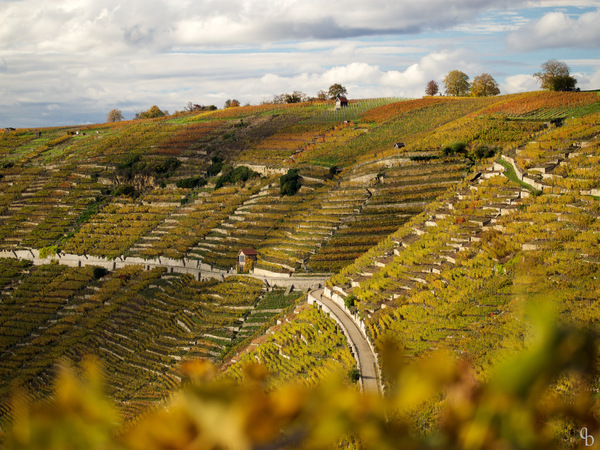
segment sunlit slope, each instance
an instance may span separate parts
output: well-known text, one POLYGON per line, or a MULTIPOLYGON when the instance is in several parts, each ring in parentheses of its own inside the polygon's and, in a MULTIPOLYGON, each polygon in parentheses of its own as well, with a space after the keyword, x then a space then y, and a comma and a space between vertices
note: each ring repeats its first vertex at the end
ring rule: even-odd
POLYGON ((477 180, 460 184, 427 206, 424 213, 415 217, 330 280, 332 288, 343 298, 351 298, 375 343, 393 336, 413 356, 436 349, 446 348, 466 357, 483 371, 489 366, 492 354, 499 349, 521 348, 527 339, 528 331, 519 319, 528 305, 553 299, 561 321, 596 330, 600 320, 598 305, 600 261, 598 246, 600 235, 600 211, 597 194, 600 183, 594 169, 600 150, 600 123, 597 112, 566 120, 558 127, 537 135, 528 143, 506 153, 515 159, 525 184, 513 183, 500 173, 504 168, 497 163, 494 172, 485 171, 477 180))
POLYGON ((91 267, 71 268, 59 265, 31 266, 25 262, 12 259, 0 259, 1 276, 0 331, 0 395, 4 415, 8 410, 8 395, 17 386, 27 387, 35 397, 50 395, 48 382, 53 377, 56 363, 62 358, 78 361, 85 356, 94 355, 100 360, 109 377, 108 392, 117 401, 126 417, 131 418, 165 396, 180 384, 181 378, 178 367, 181 362, 201 358, 217 361, 227 350, 259 332, 283 311, 292 306, 300 294, 282 295, 265 294, 262 282, 252 278, 232 277, 222 282, 212 281, 198 282, 187 276, 167 273, 163 270, 144 271, 141 267, 126 268, 104 275, 91 267))
MULTIPOLYGON (((484 99, 433 98, 398 102, 372 101, 335 113, 328 104, 245 107, 171 118, 84 127, 6 132, 0 136, 0 249, 11 250, 34 248, 85 255, 189 258, 226 269, 233 265, 240 247, 258 249, 258 268, 287 273, 338 272, 329 283, 341 297, 351 297, 376 346, 391 335, 413 356, 442 347, 470 358, 481 372, 489 366, 492 350, 520 348, 529 332, 517 318, 524 304, 551 291, 558 301, 562 320, 597 327, 598 269, 598 149, 600 96, 587 93, 531 93, 484 99), (505 178, 494 161, 500 151, 527 173, 524 187, 505 178), (281 196, 278 178, 290 168, 299 168, 303 186, 294 196, 281 196), (248 166, 259 174, 215 187, 238 166, 248 166)), ((13 385, 30 386, 32 396, 47 396, 57 359, 64 357, 77 361, 90 352, 99 357, 109 377, 109 391, 127 418, 135 417, 180 386, 180 362, 199 357, 216 360, 247 338, 263 331, 300 297, 266 290, 261 282, 244 277, 200 283, 189 277, 135 266, 102 275, 90 267, 36 266, 13 258, 0 260, 0 363, 3 424, 12 415, 6 399, 13 385)), ((338 329, 315 310, 303 311, 230 370, 231 377, 242 378, 242 362, 258 358, 280 375, 272 385, 297 377, 310 384, 331 369, 346 371, 353 364, 338 329)))
MULTIPOLYGON (((0 424, 5 425, 12 417, 10 394, 18 387, 25 388, 28 396, 43 399, 51 395, 51 384, 58 362, 64 359, 77 363, 87 356, 96 356, 107 376, 107 393, 116 402, 124 419, 132 419, 160 402, 181 386, 181 364, 198 358, 219 361, 224 355, 258 337, 284 315, 289 313, 303 297, 303 292, 284 293, 283 289, 266 292, 262 281, 247 277, 231 277, 221 282, 214 280, 199 282, 188 276, 168 273, 160 269, 145 271, 140 267, 130 267, 105 274, 90 267, 72 268, 54 264, 38 266, 14 259, 0 259, 0 377, 0 424)), ((334 368, 348 371, 354 363, 343 336, 335 324, 317 309, 286 317, 292 334, 299 330, 306 337, 293 344, 292 352, 303 354, 306 381, 313 384, 334 368)), ((284 364, 285 358, 274 354, 268 345, 261 353, 272 361, 269 369, 280 372, 283 381, 297 375, 292 362, 278 369, 276 364, 284 364)))
POLYGON ((322 380, 329 374, 337 372, 345 375, 357 365, 347 345, 346 338, 336 323, 325 315, 314 305, 304 305, 294 316, 285 318, 282 324, 274 329, 259 345, 249 348, 248 352, 235 359, 223 372, 222 378, 244 382, 246 377, 244 370, 247 365, 253 363, 263 364, 269 374, 269 388, 275 388, 289 381, 297 381, 307 385, 313 385, 322 380))
POLYGON ((335 112, 328 103, 244 107, 162 119, 78 127, 4 132, 0 137, 0 194, 0 247, 5 249, 57 247, 65 252, 113 257, 130 254, 150 258, 158 256, 197 258, 223 268, 233 265, 238 248, 256 247, 263 268, 275 271, 336 271, 387 235, 435 197, 463 177, 472 162, 462 155, 443 155, 442 147, 461 140, 472 147, 491 146, 503 149, 519 146, 551 125, 547 120, 598 110, 598 95, 591 93, 532 93, 492 98, 430 98, 402 101, 387 99, 352 102, 347 109, 335 112), (293 197, 280 196, 278 177, 290 168, 300 168, 304 187, 293 197), (218 178, 239 165, 246 165, 262 176, 213 189, 218 178), (335 165, 344 169, 332 178, 328 168, 335 165), (208 181, 193 188, 192 181, 200 179, 208 181), (405 148, 394 149, 395 142, 404 142, 405 148))

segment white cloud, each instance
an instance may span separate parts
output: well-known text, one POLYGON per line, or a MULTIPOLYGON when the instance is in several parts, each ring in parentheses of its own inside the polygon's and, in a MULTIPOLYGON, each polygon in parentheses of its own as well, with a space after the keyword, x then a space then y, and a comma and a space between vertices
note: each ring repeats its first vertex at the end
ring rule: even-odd
POLYGON ((600 85, 600 68, 596 68, 595 72, 589 73, 577 72, 573 72, 572 75, 577 81, 577 87, 583 90, 596 90, 600 85))
POLYGON ((0 41, 3 47, 21 51, 74 52, 90 51, 104 53, 124 52, 127 48, 160 49, 202 49, 208 46, 243 45, 290 40, 346 38, 354 36, 364 36, 409 34, 424 30, 441 30, 473 20, 483 11, 518 4, 517 0, 456 0, 449 9, 446 0, 423 0, 416 2, 377 0, 331 0, 327 2, 316 0, 284 0, 276 2, 269 0, 207 0, 174 2, 165 0, 88 0, 84 2, 65 0, 42 2, 38 0, 24 0, 0 4, 0 41))
POLYGON ((586 59, 565 59, 564 62, 570 65, 576 66, 583 65, 589 66, 600 67, 600 59, 596 58, 590 58, 586 59))
POLYGON ((593 75, 589 77, 587 84, 584 88, 585 89, 598 89, 598 86, 600 86, 600 69, 593 74, 593 75))
POLYGON ((508 36, 507 45, 511 48, 521 51, 527 51, 545 48, 565 48, 569 47, 580 48, 598 48, 600 40, 600 9, 580 14, 577 18, 573 18, 563 12, 552 12, 545 15, 537 21, 522 27, 508 36))
MULTIPOLYGON (((314 0, 130 0, 36 0, 0 1, 0 121, 21 126, 40 123, 51 124, 103 121, 108 110, 119 106, 127 117, 154 104, 171 111, 182 108, 189 101, 220 106, 228 98, 237 98, 243 103, 256 103, 275 94, 297 90, 313 95, 335 82, 344 84, 353 98, 387 96, 418 97, 423 95, 425 84, 432 78, 440 83, 447 72, 454 69, 462 70, 472 77, 483 72, 513 76, 504 80, 503 93, 538 88, 531 76, 515 75, 523 67, 540 63, 516 59, 504 53, 497 35, 518 27, 517 33, 534 30, 537 22, 531 22, 530 29, 522 27, 532 12, 506 9, 523 4, 517 0, 456 0, 449 6, 448 0, 422 0, 418 2, 379 0, 332 0, 325 2, 314 0)), ((579 58, 579 63, 571 63, 581 75, 580 86, 598 84, 597 55, 590 51, 571 56, 579 58)), ((590 17, 565 16, 559 19, 589 29, 590 17)), ((560 6, 569 6, 569 0, 564 0, 560 6)))
POLYGON ((559 8, 567 6, 572 7, 586 8, 587 7, 592 8, 598 6, 598 0, 569 0, 567 3, 563 0, 529 0, 522 6, 527 7, 534 7, 551 8, 549 7, 559 8))
POLYGON ((474 73, 479 66, 470 59, 475 55, 463 50, 433 52, 423 57, 416 63, 409 66, 404 70, 383 70, 377 65, 357 62, 338 66, 317 72, 299 74, 287 77, 270 74, 261 77, 261 88, 272 89, 264 92, 263 98, 269 97, 274 94, 296 90, 300 90, 313 95, 320 89, 325 89, 333 83, 341 83, 348 89, 350 98, 359 98, 383 96, 418 97, 424 95, 424 89, 427 82, 432 79, 436 80, 441 84, 442 79, 449 71, 457 68, 474 73))
POLYGON ((493 34, 516 31, 517 30, 524 25, 531 21, 514 11, 497 11, 495 10, 482 17, 478 17, 474 22, 460 24, 453 29, 455 30, 465 32, 472 34, 493 34))
POLYGON ((520 74, 518 75, 509 76, 505 78, 504 82, 500 83, 500 89, 502 94, 509 94, 521 92, 532 91, 539 90, 539 84, 537 80, 531 75, 520 74))

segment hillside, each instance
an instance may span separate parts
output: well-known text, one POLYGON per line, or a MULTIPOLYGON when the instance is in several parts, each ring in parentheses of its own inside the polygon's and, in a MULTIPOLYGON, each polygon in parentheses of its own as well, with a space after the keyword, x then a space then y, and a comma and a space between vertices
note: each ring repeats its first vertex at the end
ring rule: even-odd
POLYGON ((284 291, 262 282, 283 276, 302 289, 327 279, 327 294, 348 306, 379 353, 390 336, 415 358, 440 347, 467 358, 483 378, 499 352, 524 348, 529 331, 519 318, 524 304, 551 296, 557 301, 560 321, 596 329, 598 318, 598 214, 599 178, 595 170, 600 150, 600 97, 595 93, 532 93, 484 98, 378 99, 354 102, 339 112, 326 103, 250 106, 149 120, 53 129, 5 131, 0 137, 0 260, 0 370, 1 424, 13 415, 6 400, 15 386, 27 386, 33 398, 49 396, 57 359, 79 361, 90 352, 98 356, 109 379, 107 389, 125 417, 132 420, 181 385, 181 362, 200 357, 218 361, 232 356, 224 376, 243 380, 243 367, 249 360, 261 360, 274 374, 271 387, 297 378, 310 385, 334 370, 350 371, 355 363, 336 324, 315 307, 306 307, 301 291, 284 291), (228 273, 242 248, 255 248, 258 254, 253 277, 228 273), (303 184, 295 195, 281 195, 280 176, 297 168, 303 184), (242 355, 235 353, 255 338, 260 339, 242 355))

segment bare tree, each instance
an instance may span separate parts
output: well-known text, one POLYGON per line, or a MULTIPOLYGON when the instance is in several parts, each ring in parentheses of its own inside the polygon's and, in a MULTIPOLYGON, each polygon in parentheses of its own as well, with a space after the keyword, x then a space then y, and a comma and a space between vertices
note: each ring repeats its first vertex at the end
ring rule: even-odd
POLYGON ((115 122, 122 121, 124 118, 122 114, 122 111, 116 108, 115 108, 110 111, 109 112, 107 116, 107 122, 115 122))

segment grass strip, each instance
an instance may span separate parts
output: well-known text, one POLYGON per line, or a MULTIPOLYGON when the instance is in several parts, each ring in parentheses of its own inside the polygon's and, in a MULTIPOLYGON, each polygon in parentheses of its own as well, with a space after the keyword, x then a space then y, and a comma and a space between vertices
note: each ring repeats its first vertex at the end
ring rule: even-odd
POLYGON ((514 182, 518 184, 529 191, 534 195, 539 195, 543 193, 527 183, 526 183, 518 178, 515 171, 513 166, 509 163, 501 158, 499 158, 495 161, 501 164, 505 169, 505 175, 509 180, 514 182))

